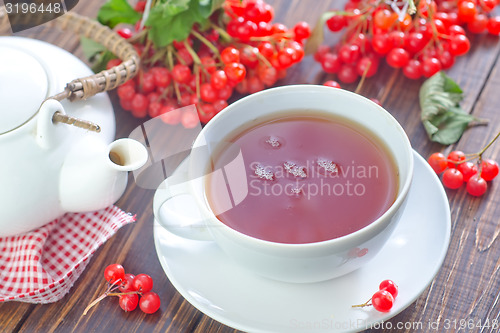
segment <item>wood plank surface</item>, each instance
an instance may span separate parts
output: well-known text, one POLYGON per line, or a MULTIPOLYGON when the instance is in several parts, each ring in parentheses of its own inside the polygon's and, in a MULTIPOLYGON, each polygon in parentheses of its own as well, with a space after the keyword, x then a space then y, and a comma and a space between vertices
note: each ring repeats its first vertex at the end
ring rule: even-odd
MULTIPOLYGON (((127 332, 220 333, 239 332, 214 320, 200 312, 180 295, 169 281, 162 269, 155 251, 153 235, 152 199, 155 191, 138 187, 130 175, 128 188, 117 204, 122 209, 137 215, 137 221, 122 228, 94 254, 86 269, 70 291, 61 301, 46 305, 9 302, 0 304, 0 332, 127 332), (81 315, 90 302, 103 292, 102 273, 106 266, 116 262, 122 263, 130 272, 143 272, 152 276, 155 282, 155 289, 162 301, 161 310, 151 316, 138 311, 125 313, 118 306, 115 299, 105 299, 85 316, 81 315)), ((442 325, 445 320, 471 320, 475 323, 500 322, 500 187, 497 180, 490 184, 487 194, 480 198, 472 198, 463 188, 457 191, 446 190, 450 202, 452 225, 450 247, 444 263, 434 280, 418 299, 405 310, 391 319, 390 323, 424 323, 423 329, 402 329, 397 332, 452 332, 456 330, 444 330, 442 325), (439 323, 441 329, 432 331, 426 327, 427 323, 439 323)), ((436 151, 448 152, 457 149, 470 153, 480 150, 500 129, 500 38, 487 35, 478 35, 471 38, 472 48, 467 55, 457 58, 455 65, 447 72, 465 91, 464 109, 478 117, 489 119, 489 125, 469 128, 457 144, 447 147, 430 142, 420 122, 418 91, 423 80, 407 80, 400 71, 392 69, 383 62, 377 75, 365 81, 359 94, 379 99, 383 105, 404 127, 415 150, 425 157, 436 151)), ((323 11, 342 7, 345 1, 325 0, 267 0, 275 9, 275 20, 292 27, 296 21, 304 20, 313 26, 323 11)), ((15 34, 46 41, 63 48, 85 60, 77 38, 44 25, 15 34)), ((279 81, 279 85, 299 83, 319 84, 336 77, 324 73, 318 63, 309 56, 291 70, 286 78, 279 81)), ((114 105, 117 121, 117 137, 125 137, 143 122, 121 109, 115 91, 110 96, 114 105)), ((74 11, 94 18, 104 0, 81 0, 74 11)), ((500 142, 488 149, 487 157, 500 161, 500 142)), ((498 332, 493 327, 483 328, 462 329, 461 332, 498 332)), ((396 332, 395 329, 372 329, 365 332, 396 332)), ((0 27, 0 35, 11 35, 6 25, 0 27)), ((355 83, 343 86, 351 91, 357 87, 355 83)), ((336 37, 329 35, 328 40, 333 43, 336 37)))

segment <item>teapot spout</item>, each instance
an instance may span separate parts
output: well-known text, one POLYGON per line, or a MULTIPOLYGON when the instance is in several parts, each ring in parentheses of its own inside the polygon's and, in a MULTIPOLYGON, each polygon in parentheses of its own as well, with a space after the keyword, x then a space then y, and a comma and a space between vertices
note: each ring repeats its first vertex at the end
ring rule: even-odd
POLYGON ((142 167, 148 159, 148 154, 146 149, 142 144, 135 140, 127 138, 116 140, 107 146, 101 142, 96 142, 93 136, 89 136, 74 147, 67 156, 61 170, 59 188, 61 206, 65 212, 84 212, 97 210, 105 208, 113 204, 121 197, 125 190, 128 178, 128 171, 133 171, 142 167))

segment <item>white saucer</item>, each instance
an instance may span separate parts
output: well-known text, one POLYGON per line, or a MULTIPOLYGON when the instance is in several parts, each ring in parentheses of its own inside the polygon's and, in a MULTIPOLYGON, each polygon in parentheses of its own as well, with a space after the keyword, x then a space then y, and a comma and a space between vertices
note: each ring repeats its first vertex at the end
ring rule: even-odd
POLYGON ((324 282, 311 284, 300 284, 282 283, 257 276, 236 264, 212 242, 187 240, 171 234, 155 222, 154 234, 157 253, 162 266, 170 281, 185 299, 202 312, 214 319, 230 327, 247 332, 355 332, 367 329, 398 314, 416 300, 433 279, 441 266, 449 245, 451 224, 448 200, 439 179, 421 156, 414 151, 415 163, 413 184, 409 194, 409 201, 399 224, 390 240, 376 257, 364 267, 345 276, 324 282), (387 313, 379 313, 371 307, 353 309, 351 305, 360 304, 368 300, 378 288, 378 284, 385 279, 392 279, 399 287, 399 294, 391 311, 387 313))

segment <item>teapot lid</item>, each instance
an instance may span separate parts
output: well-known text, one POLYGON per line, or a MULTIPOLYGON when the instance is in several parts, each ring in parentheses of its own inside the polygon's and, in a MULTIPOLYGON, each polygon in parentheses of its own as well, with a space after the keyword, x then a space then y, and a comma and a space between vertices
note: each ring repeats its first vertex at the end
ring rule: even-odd
POLYGON ((1 103, 0 112, 0 134, 13 130, 22 125, 33 117, 37 112, 41 104, 49 96, 49 77, 42 63, 32 55, 22 49, 7 45, 0 45, 0 99, 1 103))

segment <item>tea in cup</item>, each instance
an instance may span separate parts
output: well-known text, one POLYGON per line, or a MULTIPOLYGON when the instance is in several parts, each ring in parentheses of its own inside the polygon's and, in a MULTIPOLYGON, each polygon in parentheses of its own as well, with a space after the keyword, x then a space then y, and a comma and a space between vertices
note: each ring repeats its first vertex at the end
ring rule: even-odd
POLYGON ((156 219, 162 226, 182 237, 214 241, 231 258, 254 273, 273 279, 289 282, 317 282, 333 278, 355 270, 374 257, 390 236, 402 213, 410 186, 413 172, 413 156, 409 140, 398 122, 384 109, 363 97, 345 90, 313 85, 296 85, 270 89, 246 97, 230 105, 210 121, 198 135, 189 158, 185 181, 177 184, 167 179, 155 194, 154 209, 156 219), (173 198, 182 195, 191 197, 201 217, 202 225, 197 220, 181 224, 166 212, 172 209, 173 198))

